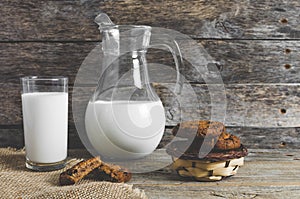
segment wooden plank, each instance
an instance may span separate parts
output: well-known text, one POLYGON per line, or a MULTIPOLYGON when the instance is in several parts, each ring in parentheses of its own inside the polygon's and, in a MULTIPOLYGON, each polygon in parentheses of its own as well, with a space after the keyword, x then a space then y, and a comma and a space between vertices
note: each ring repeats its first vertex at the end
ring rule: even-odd
MULTIPOLYGON (((220 71, 221 76, 224 83, 236 84, 253 83, 298 83, 300 79, 299 69, 300 63, 300 50, 300 42, 296 41, 291 42, 287 41, 229 41, 204 41, 200 42, 206 50, 215 60, 218 63, 217 66, 220 71)), ((189 80, 196 82, 202 79, 195 70, 195 68, 186 68, 183 73, 185 77, 189 80)))
MULTIPOLYGON (((144 190, 146 194, 149 198, 162 198, 166 199, 175 198, 217 198, 265 198, 269 199, 280 198, 298 198, 300 193, 300 180, 298 177, 300 174, 299 168, 300 164, 300 160, 299 149, 255 149, 249 148, 249 154, 245 159, 245 165, 239 169, 236 175, 218 182, 197 182, 190 179, 182 179, 168 167, 153 172, 133 174, 133 178, 129 183, 135 187, 144 190)), ((86 158, 91 156, 81 150, 69 150, 70 157, 86 158)), ((164 156, 157 161, 163 161, 169 157, 164 156)))
MULTIPOLYGON (((143 189, 149 198, 163 198, 167 199, 174 198, 221 198, 265 198, 269 199, 284 198, 298 198, 300 193, 300 181, 299 177, 300 173, 299 166, 300 166, 299 155, 299 149, 295 150, 289 149, 282 149, 278 150, 274 149, 253 149, 249 149, 250 154, 246 157, 244 166, 239 169, 236 175, 218 182, 198 182, 191 180, 179 178, 176 173, 171 171, 169 167, 164 168, 160 170, 151 172, 138 174, 134 173, 132 179, 127 184, 131 185, 135 188, 143 189)), ((91 157, 89 153, 85 150, 72 149, 68 151, 69 159, 77 158, 79 159, 91 157)), ((17 161, 22 161, 23 156, 17 156, 17 161)), ((163 157, 157 161, 167 158, 163 157)), ((89 181, 93 181, 93 179, 86 179, 89 181)))
POLYGON ((2 43, 0 46, 0 51, 2 56, 0 58, 1 67, 0 68, 0 83, 7 83, 11 82, 18 83, 20 82, 19 78, 23 76, 33 75, 46 76, 60 75, 69 77, 70 84, 73 84, 77 71, 85 57, 94 48, 95 44, 82 42, 76 43, 32 43, 2 43))
MULTIPOLYGON (((173 107, 175 111, 172 118, 168 118, 167 125, 174 125, 183 120, 206 119, 217 119, 222 121, 223 116, 226 112, 225 124, 228 126, 269 127, 300 127, 299 116, 300 118, 299 91, 300 84, 229 84, 225 85, 224 93, 220 92, 209 92, 209 88, 219 88, 224 85, 210 85, 210 86, 198 84, 184 85, 182 96, 175 98, 171 92, 174 84, 165 84, 155 84, 156 90, 166 108, 173 107), (223 102, 223 96, 227 98, 223 102), (174 101, 173 106, 169 103, 174 101), (224 105, 228 108, 224 110, 224 105), (213 115, 211 111, 215 111, 213 115)), ((20 125, 22 122, 21 110, 20 89, 19 84, 0 84, 2 91, 0 98, 2 105, 0 108, 0 125, 20 125)), ((81 92, 86 96, 90 96, 93 92, 95 87, 76 88, 76 93, 81 92)), ((70 88, 69 112, 69 122, 72 123, 73 121, 71 110, 72 88, 70 88)), ((84 112, 86 104, 79 101, 78 105, 84 112)))
MULTIPOLYGON (((21 86, 18 84, 0 84, 1 89, 2 93, 0 96, 1 105, 0 110, 0 125, 21 125, 22 123, 22 119, 21 90, 21 86)), ((70 97, 69 97, 69 101, 68 103, 69 105, 68 110, 69 108, 69 113, 68 117, 69 119, 69 123, 73 123, 71 102, 72 98, 70 97)), ((69 93, 71 93, 72 88, 69 88, 69 93)))
MULTIPOLYGON (((2 126, 0 129, 0 147, 4 147, 23 148, 24 146, 24 138, 23 127, 21 126, 2 126)), ((68 147, 69 149, 80 148, 84 148, 83 144, 81 142, 76 130, 73 126, 69 126, 68 131, 68 147)))
POLYGON ((245 165, 239 169, 237 174, 230 178, 217 182, 197 182, 188 179, 184 180, 182 178, 178 177, 176 173, 167 168, 154 172, 143 174, 134 174, 131 182, 134 186, 143 189, 150 198, 200 198, 204 197, 211 198, 297 198, 300 192, 299 165, 300 167, 299 154, 299 150, 273 150, 255 150, 249 149, 250 154, 245 160, 245 165))
POLYGON ((216 92, 208 92, 211 90, 218 89, 223 85, 210 85, 192 84, 191 87, 184 87, 182 96, 175 98, 177 101, 172 105, 169 104, 175 99, 171 92, 173 87, 168 84, 160 84, 162 85, 157 85, 156 90, 166 107, 173 106, 175 111, 173 119, 166 122, 169 124, 175 125, 179 120, 187 120, 219 118, 222 122, 222 117, 224 113, 224 103, 227 107, 226 112, 225 124, 228 126, 267 127, 296 127, 300 125, 298 118, 300 117, 300 107, 298 107, 299 96, 299 84, 224 84, 226 99, 223 98, 224 93, 218 91, 216 92), (197 95, 198 100, 194 99, 197 95))
POLYGON ((142 24, 173 29, 177 30, 196 38, 232 38, 255 39, 300 39, 300 22, 299 16, 300 6, 298 0, 283 1, 279 2, 274 0, 264 2, 250 1, 245 0, 241 1, 236 0, 232 1, 199 1, 195 0, 189 1, 172 0, 162 1, 136 1, 128 0, 106 1, 102 0, 78 1, 39 1, 31 0, 24 2, 20 2, 16 0, 7 1, 0 1, 0 11, 1 15, 0 20, 0 40, 5 41, 12 40, 16 41, 31 40, 37 41, 46 40, 74 41, 91 40, 99 40, 99 34, 97 27, 93 20, 96 15, 101 10, 108 13, 116 24, 142 24))
MULTIPOLYGON (((288 162, 289 164, 293 164, 294 160, 296 162, 298 161, 300 157, 299 148, 293 148, 295 149, 289 148, 268 149, 264 148, 255 148, 249 147, 248 149, 249 153, 247 157, 246 155, 245 161, 247 165, 248 162, 256 163, 254 162, 269 162, 269 163, 277 160, 283 162, 288 162)), ((85 149, 79 148, 75 148, 69 150, 70 157, 79 158, 86 158, 91 157, 91 154, 85 149)), ((154 173, 161 174, 163 171, 166 175, 167 174, 171 173, 172 171, 169 167, 163 168, 165 169, 155 171, 152 176, 156 178, 160 176, 154 173)), ((169 157, 162 156, 160 160, 164 161, 168 160, 169 157)), ((163 152, 159 154, 165 154, 162 149, 158 149, 163 152)), ((178 179, 178 176, 173 176, 173 177, 178 179)), ((148 174, 139 174, 142 176, 148 174)), ((264 173, 259 174, 264 176, 264 173)), ((287 171, 282 171, 285 172, 287 171)), ((236 177, 238 176, 233 176, 236 177)))
POLYGON ((296 148, 300 148, 300 129, 298 128, 261 128, 239 127, 231 127, 233 128, 227 127, 227 131, 233 134, 238 136, 245 145, 250 148, 254 148, 275 149, 296 148))
MULTIPOLYGON (((278 149, 282 150, 289 149, 300 149, 300 128, 262 128, 240 127, 227 127, 227 131, 239 137, 244 145, 250 148, 255 149, 278 149)), ((24 145, 23 134, 23 130, 22 126, 2 126, 0 129, 0 147, 9 147, 22 148, 24 145)), ((68 133, 69 137, 68 147, 73 149, 74 148, 84 148, 74 126, 69 125, 68 133)), ((171 131, 171 127, 167 127, 158 148, 162 148, 168 144, 173 138, 171 131)), ((294 155, 289 157, 294 157, 295 153, 294 155)))
MULTIPOLYGON (((299 128, 266 128, 268 129, 261 128, 239 127, 227 127, 227 131, 236 135, 240 137, 242 141, 247 147, 256 148, 274 149, 295 148, 299 148, 300 144, 300 132, 299 128)), ((0 129, 0 147, 6 147, 10 146, 12 147, 21 148, 24 146, 23 135, 23 130, 22 126, 2 126, 0 129)), ((84 147, 81 142, 76 130, 73 125, 69 125, 69 148, 82 148, 84 147)), ((161 148, 170 142, 173 138, 170 132, 172 128, 167 127, 163 138, 161 142, 158 147, 161 148)))
MULTIPOLYGON (((217 63, 217 69, 220 69, 221 78, 225 84, 244 83, 296 83, 300 82, 300 41, 244 41, 240 40, 228 41, 215 41, 209 40, 207 41, 198 41, 217 63)), ((19 77, 27 75, 60 75, 69 76, 71 86, 74 81, 77 72, 86 57, 94 57, 88 54, 95 53, 95 61, 88 64, 99 64, 100 58, 97 54, 100 48, 96 48, 97 42, 87 42, 65 43, 58 42, 50 43, 30 42, 28 43, 2 43, 0 46, 0 52, 2 56, 0 58, 0 83, 19 83, 19 77)), ((174 71, 174 65, 172 57, 170 53, 154 50, 149 51, 147 58, 148 63, 156 63, 164 64, 174 71)), ((170 70, 165 71, 160 67, 153 67, 149 64, 150 76, 152 81, 165 82, 175 81, 176 77, 170 74, 170 70)), ((187 81, 194 82, 205 83, 202 77, 203 74, 198 72, 196 68, 185 62, 185 68, 181 68, 181 72, 187 81)), ((95 82, 96 80, 91 78, 95 82)))
MULTIPOLYGON (((239 137, 244 145, 249 148, 256 149, 300 149, 300 131, 299 127, 295 128, 289 127, 291 128, 263 128, 241 127, 226 127, 226 131, 239 137)), ((171 132, 172 127, 167 127, 163 137, 159 145, 159 148, 162 148, 172 141, 174 137, 171 132)))
POLYGON ((24 140, 23 129, 15 127, 13 128, 5 129, 8 127, 3 127, 1 128, 0 129, 0 146, 3 147, 24 148, 24 140), (16 128, 18 129, 15 129, 16 128))
POLYGON ((144 190, 149 199, 154 199, 158 198, 169 199, 175 198, 182 199, 207 198, 211 199, 228 198, 236 199, 245 198, 271 199, 285 199, 298 198, 300 193, 299 188, 299 184, 294 184, 290 183, 287 185, 281 183, 277 183, 273 184, 269 183, 264 185, 263 184, 257 185, 259 184, 249 186, 245 185, 228 185, 228 187, 219 187, 219 184, 214 184, 211 186, 205 186, 201 187, 197 186, 187 186, 185 187, 173 186, 169 184, 162 186, 153 185, 149 186, 143 184, 135 185, 133 186, 144 190), (253 187, 256 186, 256 188, 253 187))

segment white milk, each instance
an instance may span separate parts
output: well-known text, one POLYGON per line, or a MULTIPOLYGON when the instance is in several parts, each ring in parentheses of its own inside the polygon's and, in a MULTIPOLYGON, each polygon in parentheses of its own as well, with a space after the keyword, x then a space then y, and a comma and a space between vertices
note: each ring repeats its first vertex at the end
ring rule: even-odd
POLYGON ((108 101, 97 101, 95 102, 89 102, 86 112, 85 124, 88 137, 95 150, 101 154, 109 158, 122 159, 134 159, 143 157, 153 152, 159 143, 164 133, 165 121, 165 117, 163 105, 160 101, 116 101, 112 102, 108 101))
POLYGON ((31 161, 38 163, 52 163, 64 160, 67 156, 67 133, 68 111, 68 94, 61 92, 42 92, 38 93, 28 93, 22 94, 22 98, 23 120, 25 139, 26 157, 31 161))

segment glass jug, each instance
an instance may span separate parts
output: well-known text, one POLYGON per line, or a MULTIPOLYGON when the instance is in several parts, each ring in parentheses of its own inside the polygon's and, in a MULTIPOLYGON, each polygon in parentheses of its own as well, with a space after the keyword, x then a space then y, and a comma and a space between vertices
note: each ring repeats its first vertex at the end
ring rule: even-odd
POLYGON ((99 79, 98 85, 87 106, 85 117, 85 125, 88 138, 95 150, 107 159, 117 160, 120 159, 124 160, 141 158, 150 154, 156 149, 163 135, 166 121, 164 108, 161 101, 151 86, 149 80, 146 56, 147 49, 159 46, 163 46, 168 48, 173 56, 177 71, 177 81, 176 92, 180 92, 180 80, 179 65, 183 63, 178 46, 174 40, 166 34, 152 34, 150 26, 118 25, 113 24, 109 18, 104 12, 97 16, 95 20, 99 27, 102 38, 102 47, 103 55, 101 76, 99 79), (179 55, 179 60, 176 55, 179 55))

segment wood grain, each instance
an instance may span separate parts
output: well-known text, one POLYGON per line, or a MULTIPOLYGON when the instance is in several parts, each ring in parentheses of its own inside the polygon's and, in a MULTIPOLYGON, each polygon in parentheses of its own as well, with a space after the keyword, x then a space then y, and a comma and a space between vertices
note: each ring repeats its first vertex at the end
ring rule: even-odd
MULTIPOLYGON (((230 84, 224 85, 225 87, 226 102, 223 101, 223 93, 218 91, 216 92, 209 92, 223 85, 213 85, 215 86, 195 84, 191 88, 183 89, 183 93, 182 97, 178 97, 173 106, 177 108, 173 120, 169 120, 168 124, 175 125, 178 121, 183 120, 219 118, 221 119, 216 119, 222 121, 223 108, 223 104, 227 105, 226 111, 225 124, 228 126, 237 126, 260 127, 264 128, 269 127, 296 127, 300 124, 298 119, 300 115, 298 104, 299 98, 299 84, 230 84), (198 102, 194 100, 193 96, 198 96, 198 102)), ((173 96, 170 92, 172 87, 168 84, 162 84, 157 91, 166 107, 170 106, 168 102, 172 102, 173 96)))
MULTIPOLYGON (((249 148, 256 149, 266 149, 273 150, 278 149, 282 150, 287 149, 300 149, 300 127, 294 128, 262 128, 240 127, 227 127, 227 131, 239 137, 244 145, 249 148)), ((0 147, 7 147, 24 148, 24 141, 23 126, 2 126, 0 129, 0 147)), ((69 125, 68 132, 68 148, 75 149, 84 149, 84 145, 82 143, 74 126, 69 125)), ((173 138, 171 131, 172 127, 166 127, 164 135, 158 147, 158 148, 162 148, 168 144, 173 138)))
MULTIPOLYGON (((299 52, 299 9, 299 1, 279 2, 272 0, 267 2, 237 1, 226 2, 218 1, 160 1, 105 1, 101 0, 79 1, 36 1, 32 0, 21 3, 13 0, 0 2, 0 43, 0 65, 0 83, 2 90, 0 116, 0 125, 16 127, 16 132, 21 127, 22 119, 20 101, 20 93, 19 78, 26 75, 61 75, 68 76, 70 80, 70 93, 77 72, 85 58, 97 44, 100 38, 97 26, 93 21, 100 9, 112 16, 113 21, 119 24, 144 24, 175 29, 196 38, 198 43, 202 45, 216 62, 226 88, 227 109, 226 126, 278 127, 298 127, 299 108, 298 103, 300 75, 299 68, 300 59, 299 52)), ((186 67, 181 71, 186 80, 191 83, 195 93, 198 97, 199 104, 190 103, 188 98, 181 103, 185 106, 180 107, 187 119, 209 118, 211 113, 211 100, 205 82, 200 74, 186 63, 186 67)), ((171 55, 159 52, 154 53, 150 51, 148 57, 149 63, 154 62, 165 64, 171 64, 171 55)), ((167 84, 156 87, 165 104, 170 100, 171 95, 167 84)), ((172 79, 170 74, 159 73, 151 69, 152 81, 172 79)), ((167 122, 171 127, 181 119, 174 114, 174 119, 167 122)), ((251 139, 259 138, 264 135, 263 131, 258 130, 251 139)), ((70 111, 70 126, 74 129, 72 114, 70 111)), ((282 141, 288 144, 288 138, 282 141)), ((272 144, 277 145, 277 141, 272 144)))
POLYGON ((30 42, 28 43, 2 43, 0 46, 0 51, 2 56, 0 58, 1 67, 0 68, 0 83, 9 83, 11 82, 16 83, 20 82, 19 78, 23 76, 33 75, 46 76, 60 75, 69 77, 70 84, 73 84, 77 71, 81 64, 84 59, 93 48, 95 44, 82 42, 80 43, 40 43, 30 42))
MULTIPOLYGON (((300 116, 299 93, 300 84, 250 84, 231 84, 225 85, 224 93, 214 92, 209 92, 207 85, 192 84, 184 87, 182 96, 175 98, 172 92, 173 84, 156 84, 156 90, 166 108, 171 107, 170 102, 174 101, 173 107, 175 111, 172 119, 167 120, 167 125, 174 125, 182 120, 205 119, 212 119, 223 120, 222 114, 226 113, 225 124, 229 126, 270 127, 296 127, 300 126, 299 120, 300 116), (226 97, 225 102, 218 100, 218 96, 222 101, 223 93, 226 97), (227 105, 227 109, 223 110, 223 105, 227 105), (216 111, 212 114, 211 110, 216 111)), ((2 94, 0 98, 2 105, 0 108, 0 125, 20 125, 22 122, 21 109, 20 90, 19 85, 13 84, 0 84, 2 89, 2 94)), ((83 90, 85 94, 90 96, 93 92, 95 87, 88 87, 83 90)), ((69 122, 73 123, 72 115, 70 110, 69 118, 69 122)), ((86 104, 82 104, 82 109, 84 112, 86 104)), ((71 106, 71 102, 72 98, 70 97, 69 105, 71 106)), ((223 85, 213 85, 219 87, 223 85)), ((79 92, 80 90, 75 91, 79 92)))
MULTIPOLYGON (((224 83, 229 84, 240 83, 238 84, 253 83, 296 83, 300 82, 300 41, 269 41, 215 40, 208 40, 206 41, 197 41, 217 63, 216 70, 220 69, 220 74, 224 83)), ((19 83, 19 78, 26 75, 60 75, 69 76, 71 86, 73 84, 77 72, 86 57, 91 57, 90 53, 94 53, 96 59, 94 64, 98 64, 97 59, 99 60, 97 42, 85 42, 67 43, 57 42, 53 43, 30 42, 26 43, 1 43, 0 50, 1 55, 0 60, 1 65, 0 70, 0 83, 19 83)), ((147 54, 147 59, 148 63, 157 63, 164 64, 174 69, 174 64, 170 53, 153 49, 147 54)), ((205 83, 202 76, 203 74, 198 72, 195 67, 192 67, 189 63, 185 62, 185 67, 181 68, 181 72, 186 80, 192 82, 205 83)), ((153 71, 149 74, 154 81, 174 81, 176 77, 170 75, 168 70, 166 74, 161 69, 155 70, 149 66, 149 70, 153 71)))
MULTIPOLYGON (((225 41, 202 41, 201 43, 208 53, 215 59, 224 83, 236 84, 243 83, 296 83, 300 82, 298 69, 300 65, 299 53, 300 51, 300 42, 296 41, 263 41, 259 40, 255 41, 227 40, 225 41)), ((197 82, 197 79, 201 79, 193 68, 184 71, 183 73, 189 80, 197 82)))
MULTIPOLYGON (((213 107, 218 118, 222 119, 222 101, 227 104, 225 123, 228 131, 240 137, 243 144, 249 148, 249 154, 246 158, 245 166, 239 169, 237 175, 220 182, 207 183, 181 179, 167 167, 160 170, 142 174, 135 174, 130 182, 133 186, 144 190, 149 198, 268 198, 300 198, 300 152, 300 55, 300 0, 279 1, 275 0, 262 1, 236 0, 231 1, 177 0, 153 1, 131 0, 87 0, 61 1, 53 0, 45 1, 29 0, 25 1, 9 0, 1 0, 0 5, 0 103, 0 147, 15 147, 20 148, 24 147, 19 78, 28 75, 59 75, 68 76, 70 80, 70 88, 69 92, 71 97, 76 74, 85 58, 101 40, 94 18, 101 10, 109 15, 116 24, 142 24, 173 29, 188 35, 202 45, 217 65, 208 65, 208 70, 219 69, 224 85, 226 99, 222 100, 222 93, 210 93, 208 88, 222 88, 221 84, 205 85, 214 81, 205 82, 202 75, 186 62, 181 72, 186 80, 184 98, 177 97, 171 92, 175 76, 168 70, 158 70, 153 64, 150 70, 150 79, 166 107, 170 107, 170 102, 175 98, 173 119, 168 119, 165 134, 159 146, 159 152, 173 137, 170 132, 172 127, 181 120, 210 119, 213 107), (212 106, 212 101, 217 103, 212 106)), ((84 148, 77 134, 72 111, 69 111, 69 148, 84 148)), ((169 53, 150 50, 147 57, 149 63, 174 64, 169 53)), ((80 80, 84 84, 90 84, 85 91, 91 92, 96 81, 91 70, 87 75, 80 80)), ((83 158, 81 150, 70 150, 69 157, 83 158)), ((170 157, 165 156, 156 161, 164 161, 170 157)), ((97 64, 97 57, 92 62, 86 64, 97 64)), ((71 110, 72 98, 70 97, 69 110, 71 110)), ((85 150, 86 158, 91 156, 85 150)), ((84 109, 84 103, 78 107, 84 109)))
MULTIPOLYGON (((245 159, 245 165, 239 169, 236 175, 218 182, 198 182, 188 179, 182 179, 168 167, 155 171, 142 174, 134 174, 131 181, 129 183, 135 187, 144 190, 147 196, 154 199, 159 198, 178 198, 183 199, 188 198, 231 198, 236 199, 245 198, 282 199, 298 198, 300 193, 300 180, 298 177, 300 173, 299 169, 300 161, 299 149, 255 149, 249 148, 249 154, 245 159)), ((69 150, 70 157, 80 158, 85 157, 90 157, 90 155, 81 150, 69 150)), ((163 156, 156 161, 166 161, 169 157, 163 156)))
MULTIPOLYGON (((299 127, 295 128, 289 127, 291 128, 262 128, 240 127, 226 127, 226 131, 232 134, 237 136, 241 139, 241 143, 248 148, 259 149, 300 149, 300 131, 299 127)), ((171 127, 167 127, 158 148, 162 148, 168 144, 174 137, 171 132, 172 128, 171 127)))
MULTIPOLYGON (((0 96, 1 105, 0 108, 0 121, 3 120, 0 123, 0 127, 2 125, 13 125, 13 126, 22 124, 22 115, 21 92, 21 88, 20 84, 0 84, 1 89, 2 93, 0 96)), ((73 123, 72 117, 72 113, 73 112, 69 111, 69 123, 73 123)), ((68 101, 69 107, 68 107, 71 111, 71 102, 72 98, 70 96, 69 99, 69 103, 68 101)), ((69 88, 69 93, 71 92, 72 88, 69 88)))
MULTIPOLYGON (((163 196, 166 198, 200 198, 204 197, 211 198, 297 198, 299 193, 300 181, 296 176, 300 174, 297 168, 300 166, 299 155, 299 150, 284 150, 286 149, 276 150, 249 149, 250 154, 245 159, 245 165, 239 169, 236 175, 219 182, 197 182, 188 179, 184 180, 177 176, 176 172, 172 172, 167 168, 157 171, 145 174, 138 174, 134 175, 131 184, 146 191, 149 198, 159 198, 163 196)), ((164 157, 161 158, 163 161, 164 157)))
MULTIPOLYGON (((24 136, 23 127, 21 126, 2 126, 0 129, 0 147, 6 147, 23 148, 25 144, 24 143, 24 136)), ((79 149, 79 148, 83 149, 84 147, 78 135, 74 126, 69 126, 68 131, 68 148, 71 149, 79 149)))
POLYGON ((31 0, 24 2, 20 2, 16 0, 6 0, 0 2, 0 11, 1 15, 0 20, 0 41, 43 41, 47 40, 72 41, 82 41, 99 40, 99 35, 96 24, 93 21, 100 10, 109 14, 116 24, 142 24, 173 29, 189 35, 195 38, 228 38, 259 39, 300 39, 300 34, 299 17, 300 5, 298 0, 283 1, 279 2, 275 0, 265 1, 240 1, 236 0, 232 1, 199 1, 195 0, 189 1, 172 0, 160 1, 143 1, 121 0, 113 1, 95 0, 57 1, 53 0, 49 1, 39 1, 31 0))

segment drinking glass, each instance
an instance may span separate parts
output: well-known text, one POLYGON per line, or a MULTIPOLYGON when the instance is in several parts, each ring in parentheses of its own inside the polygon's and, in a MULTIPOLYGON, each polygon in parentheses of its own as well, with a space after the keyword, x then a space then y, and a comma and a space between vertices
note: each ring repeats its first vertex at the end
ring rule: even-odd
POLYGON ((21 99, 22 97, 22 102, 23 122, 25 143, 26 157, 26 167, 33 170, 42 171, 47 171, 60 169, 64 167, 67 154, 68 120, 68 78, 59 76, 57 77, 28 76, 21 78, 22 90, 21 99))

